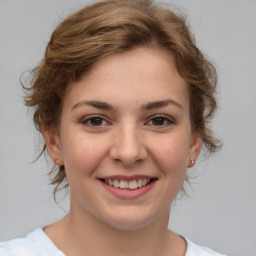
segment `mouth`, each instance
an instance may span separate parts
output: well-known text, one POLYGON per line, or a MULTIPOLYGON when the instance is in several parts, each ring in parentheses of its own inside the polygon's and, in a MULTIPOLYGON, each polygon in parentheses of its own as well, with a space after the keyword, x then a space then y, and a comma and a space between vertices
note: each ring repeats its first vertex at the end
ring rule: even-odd
POLYGON ((157 180, 157 178, 151 178, 146 177, 142 178, 128 178, 124 179, 120 178, 108 178, 98 179, 102 182, 109 186, 113 186, 111 187, 127 190, 136 190, 147 186, 157 180))
POLYGON ((157 179, 159 178, 142 175, 125 176, 121 175, 117 175, 113 176, 103 177, 98 178, 98 179, 106 190, 112 194, 116 197, 123 199, 133 200, 141 197, 148 193, 149 193, 156 183, 157 179))

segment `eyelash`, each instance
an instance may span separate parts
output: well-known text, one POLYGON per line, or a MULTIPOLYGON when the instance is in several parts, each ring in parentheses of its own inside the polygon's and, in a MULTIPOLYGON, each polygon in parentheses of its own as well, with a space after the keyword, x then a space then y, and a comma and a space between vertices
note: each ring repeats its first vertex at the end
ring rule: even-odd
POLYGON ((85 125, 87 125, 93 127, 98 127, 102 126, 102 122, 105 122, 106 124, 108 123, 105 119, 104 117, 97 115, 95 116, 90 116, 85 119, 84 119, 80 122, 85 125), (93 121, 93 120, 95 121, 96 119, 100 120, 101 123, 98 125, 93 125, 92 123, 88 123, 93 121))
POLYGON ((175 121, 172 119, 163 115, 159 115, 151 117, 149 121, 146 123, 152 123, 152 126, 161 127, 165 127, 170 125, 175 124, 175 121), (155 125, 151 122, 158 120, 156 119, 161 119, 164 123, 159 125, 155 124, 155 125))
MULTIPOLYGON (((163 115, 158 115, 150 118, 150 120, 146 122, 146 124, 150 124, 150 122, 152 126, 161 127, 165 127, 170 125, 175 124, 175 121, 172 119, 163 115), (163 121, 163 124, 162 122, 159 124, 153 124, 154 121, 157 121, 158 118, 158 121, 163 121)), ((99 115, 94 115, 96 116, 90 116, 85 119, 84 119, 80 122, 85 125, 87 125, 93 127, 99 127, 103 126, 107 124, 109 124, 109 122, 105 120, 105 118, 99 115), (93 121, 99 122, 99 124, 92 124, 92 120, 93 121), (103 123, 105 124, 102 124, 103 123)))

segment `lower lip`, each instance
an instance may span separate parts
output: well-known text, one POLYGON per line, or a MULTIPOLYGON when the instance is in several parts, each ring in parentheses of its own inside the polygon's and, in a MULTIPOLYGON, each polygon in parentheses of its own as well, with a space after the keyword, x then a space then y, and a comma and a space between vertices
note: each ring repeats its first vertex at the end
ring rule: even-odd
POLYGON ((124 199, 135 199, 140 197, 144 195, 151 190, 154 185, 156 181, 157 180, 153 180, 150 184, 147 185, 137 189, 132 190, 128 189, 124 189, 118 188, 108 185, 105 183, 101 181, 102 184, 105 188, 107 190, 117 197, 124 199))

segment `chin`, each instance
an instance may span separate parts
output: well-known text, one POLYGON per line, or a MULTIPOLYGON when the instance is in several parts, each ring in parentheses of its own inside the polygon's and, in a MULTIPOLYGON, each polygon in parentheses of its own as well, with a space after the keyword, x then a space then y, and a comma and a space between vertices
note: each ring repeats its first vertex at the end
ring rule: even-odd
MULTIPOLYGON (((142 229, 150 225, 158 220, 164 220, 162 219, 166 217, 162 215, 164 214, 148 213, 147 212, 140 210, 135 211, 131 211, 125 210, 127 211, 118 211, 118 215, 113 215, 107 219, 105 219, 107 224, 113 228, 120 230, 124 230, 129 231, 142 229)), ((170 211, 166 212, 166 216, 167 222, 169 217, 169 212, 170 211)))
POLYGON ((108 223, 111 227, 116 229, 118 230, 125 231, 129 231, 138 230, 143 228, 147 226, 150 222, 151 221, 146 221, 145 219, 141 220, 127 220, 121 219, 123 220, 113 221, 112 221, 108 223))

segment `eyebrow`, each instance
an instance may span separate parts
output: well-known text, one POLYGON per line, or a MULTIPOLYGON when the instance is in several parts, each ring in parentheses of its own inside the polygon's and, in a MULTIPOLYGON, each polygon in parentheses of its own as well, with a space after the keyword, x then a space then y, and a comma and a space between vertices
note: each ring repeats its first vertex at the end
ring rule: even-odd
POLYGON ((143 111, 148 110, 156 109, 160 108, 165 107, 171 104, 174 105, 179 108, 183 110, 182 104, 181 106, 178 102, 177 102, 171 99, 167 99, 167 100, 158 101, 150 102, 145 105, 144 104, 141 108, 143 111))
MULTIPOLYGON (((171 104, 181 109, 183 109, 182 105, 181 105, 175 101, 170 99, 166 99, 168 100, 156 101, 150 102, 142 106, 141 109, 143 111, 156 109, 160 108, 165 107, 171 104)), ((80 101, 71 108, 71 110, 72 110, 83 105, 91 106, 98 109, 107 110, 114 110, 114 107, 110 104, 105 102, 99 101, 80 101)))
POLYGON ((108 110, 114 110, 114 107, 111 105, 107 103, 99 101, 81 101, 79 102, 72 107, 72 110, 80 106, 85 105, 94 107, 99 109, 108 110))

